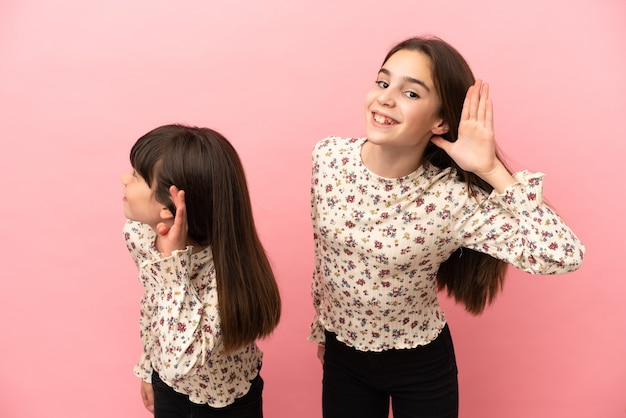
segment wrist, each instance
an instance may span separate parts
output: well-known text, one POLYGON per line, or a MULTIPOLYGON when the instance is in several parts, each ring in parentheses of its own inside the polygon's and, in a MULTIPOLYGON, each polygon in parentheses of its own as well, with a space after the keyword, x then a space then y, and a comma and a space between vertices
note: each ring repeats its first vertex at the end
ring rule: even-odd
POLYGON ((482 173, 474 173, 488 183, 499 193, 503 193, 506 188, 510 185, 515 183, 515 180, 508 170, 500 160, 496 159, 495 165, 490 171, 482 173))

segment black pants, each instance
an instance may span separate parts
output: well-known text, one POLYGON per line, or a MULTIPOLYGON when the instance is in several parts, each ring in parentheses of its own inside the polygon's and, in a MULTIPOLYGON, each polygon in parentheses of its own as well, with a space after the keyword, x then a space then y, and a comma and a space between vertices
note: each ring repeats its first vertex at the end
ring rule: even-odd
POLYGON ((177 392, 161 380, 157 373, 153 371, 152 378, 152 384, 154 392, 154 418, 211 418, 215 417, 224 418, 230 417, 245 418, 263 418, 262 405, 262 393, 264 384, 263 380, 259 374, 251 383, 252 384, 247 394, 240 398, 236 399, 234 403, 222 408, 214 408, 205 404, 196 404, 190 401, 188 396, 177 392))
POLYGON ((326 344, 324 360, 323 393, 323 418, 387 418, 389 414, 389 403, 391 399, 394 418, 458 418, 458 386, 456 362, 450 333, 447 324, 435 341, 423 346, 405 350, 389 350, 381 352, 362 352, 347 346, 336 339, 334 334, 326 332, 326 344))

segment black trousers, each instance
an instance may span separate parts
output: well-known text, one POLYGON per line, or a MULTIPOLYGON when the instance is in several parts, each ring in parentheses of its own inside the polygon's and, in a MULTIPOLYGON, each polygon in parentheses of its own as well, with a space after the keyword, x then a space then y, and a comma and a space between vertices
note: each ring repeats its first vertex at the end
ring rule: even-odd
POLYGON ((447 324, 435 341, 423 346, 405 350, 390 350, 379 352, 365 352, 356 350, 338 341, 333 333, 326 332, 326 343, 324 359, 323 392, 323 418, 387 418, 389 414, 389 403, 391 402, 394 418, 458 418, 458 386, 456 361, 450 333, 447 324))
POLYGON ((240 398, 236 399, 234 403, 222 408, 214 408, 205 404, 196 404, 190 401, 188 396, 177 392, 161 380, 157 373, 153 371, 152 378, 152 384, 154 392, 154 418, 225 418, 229 417, 246 418, 263 418, 262 405, 262 393, 264 384, 263 380, 259 374, 251 383, 252 384, 247 394, 240 398))

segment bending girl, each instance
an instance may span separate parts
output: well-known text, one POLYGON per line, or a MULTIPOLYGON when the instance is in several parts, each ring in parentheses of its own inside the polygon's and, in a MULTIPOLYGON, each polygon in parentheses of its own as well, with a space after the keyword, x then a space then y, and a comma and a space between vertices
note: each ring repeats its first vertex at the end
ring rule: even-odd
POLYGON ((141 380, 141 395, 146 408, 158 417, 262 417, 262 397, 263 381, 260 375, 262 354, 255 341, 270 334, 279 322, 281 304, 278 288, 270 264, 256 233, 243 167, 235 150, 223 136, 211 129, 174 125, 158 127, 140 138, 130 151, 131 171, 123 175, 125 216, 129 219, 124 228, 124 237, 131 255, 139 269, 139 278, 145 290, 141 302, 141 335, 143 354, 134 371, 141 380))
POLYGON ((496 153, 493 125, 493 111, 487 84, 475 80, 466 61, 452 46, 437 38, 411 38, 396 45, 386 56, 365 102, 366 134, 364 138, 327 137, 316 145, 313 154, 312 187, 312 214, 316 260, 312 290, 316 314, 309 339, 318 343, 318 355, 323 364, 323 410, 325 418, 387 418, 391 399, 394 417, 458 417, 457 369, 450 333, 436 293, 443 287, 472 313, 480 313, 501 288, 507 263, 533 274, 569 273, 581 265, 585 248, 554 211, 543 202, 542 173, 521 172, 511 175, 496 153))

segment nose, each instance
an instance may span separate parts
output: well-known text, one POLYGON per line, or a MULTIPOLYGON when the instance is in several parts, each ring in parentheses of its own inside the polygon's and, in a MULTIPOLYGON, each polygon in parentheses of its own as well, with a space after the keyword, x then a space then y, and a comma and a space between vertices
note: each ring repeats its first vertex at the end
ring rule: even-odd
POLYGON ((130 172, 126 172, 121 175, 120 178, 121 181, 124 186, 127 185, 128 181, 127 181, 130 174, 130 172))
POLYGON ((393 106, 395 102, 393 98, 392 93, 389 89, 383 89, 379 94, 377 98, 377 102, 381 105, 384 106, 391 107, 393 106))

